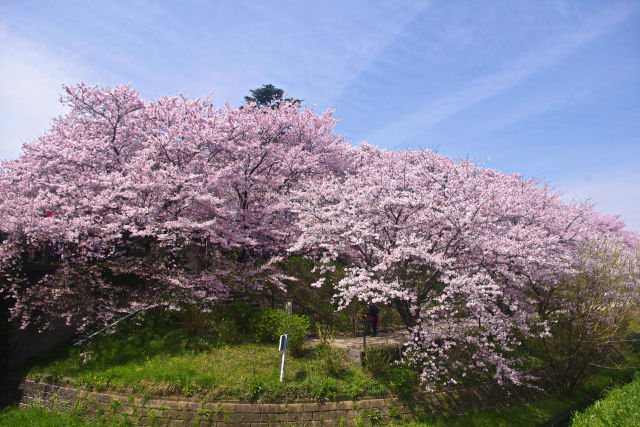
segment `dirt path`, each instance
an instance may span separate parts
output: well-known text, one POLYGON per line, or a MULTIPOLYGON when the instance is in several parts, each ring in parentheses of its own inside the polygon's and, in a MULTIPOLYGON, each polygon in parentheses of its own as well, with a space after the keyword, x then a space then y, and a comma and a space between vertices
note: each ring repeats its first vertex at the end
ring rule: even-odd
MULTIPOLYGON (((368 335, 366 338, 366 342, 367 348, 394 346, 401 346, 408 341, 409 333, 405 330, 397 330, 392 332, 380 333, 376 337, 368 335)), ((338 348, 344 349, 347 356, 351 359, 360 362, 360 353, 363 348, 363 338, 361 337, 347 337, 337 338, 333 341, 332 345, 338 348)), ((313 345, 321 342, 318 338, 312 338, 307 340, 307 342, 313 345)))

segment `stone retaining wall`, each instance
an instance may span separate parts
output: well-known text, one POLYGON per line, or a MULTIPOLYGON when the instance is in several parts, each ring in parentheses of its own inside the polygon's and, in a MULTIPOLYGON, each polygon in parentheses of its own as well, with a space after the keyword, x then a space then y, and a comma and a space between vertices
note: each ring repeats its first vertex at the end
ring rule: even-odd
POLYGON ((415 393, 407 402, 394 398, 375 399, 371 398, 352 401, 297 401, 290 403, 252 403, 236 401, 226 401, 212 403, 189 399, 167 398, 146 400, 136 396, 126 396, 108 393, 89 392, 67 387, 39 383, 29 380, 21 380, 15 385, 13 398, 23 405, 37 402, 53 407, 78 407, 90 418, 106 415, 127 418, 135 425, 159 425, 184 426, 188 425, 211 426, 245 425, 250 426, 287 425, 296 426, 353 425, 359 420, 365 424, 386 423, 392 420, 412 421, 426 414, 431 416, 463 414, 472 409, 490 409, 529 399, 534 392, 530 389, 501 388, 494 384, 486 384, 431 393, 415 393))

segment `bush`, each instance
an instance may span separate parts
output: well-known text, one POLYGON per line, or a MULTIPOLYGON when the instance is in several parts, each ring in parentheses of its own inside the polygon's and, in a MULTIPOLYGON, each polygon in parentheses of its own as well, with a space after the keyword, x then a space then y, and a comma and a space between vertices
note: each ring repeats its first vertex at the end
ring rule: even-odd
POLYGON ((295 315, 289 316, 287 312, 283 309, 265 308, 259 311, 252 321, 252 328, 256 336, 260 341, 267 342, 277 342, 280 335, 288 334, 288 346, 291 350, 293 354, 300 354, 305 339, 308 334, 310 323, 308 318, 303 315, 295 315))
POLYGON ((321 401, 327 399, 335 399, 337 395, 338 387, 337 380, 328 376, 327 378, 321 379, 314 392, 314 396, 317 400, 321 401))
POLYGON ((249 332, 252 320, 255 315, 256 311, 250 303, 245 301, 234 301, 226 306, 224 312, 223 319, 235 324, 239 332, 244 333, 249 332))
POLYGON ((257 339, 264 342, 275 342, 279 337, 279 327, 280 325, 288 315, 285 310, 267 307, 260 310, 253 319, 251 328, 257 339))
POLYGON ((412 391, 416 390, 419 384, 419 376, 417 372, 414 372, 405 366, 401 365, 393 365, 384 373, 384 380, 389 388, 401 399, 408 399, 412 391))
POLYGON ((242 341, 243 336, 240 331, 238 325, 232 320, 223 318, 213 325, 214 335, 219 343, 223 343, 230 344, 237 343, 242 341))
POLYGON ((288 346, 291 350, 293 354, 300 355, 305 339, 309 332, 310 324, 309 319, 305 316, 294 315, 290 316, 287 316, 280 322, 278 335, 288 334, 288 346))

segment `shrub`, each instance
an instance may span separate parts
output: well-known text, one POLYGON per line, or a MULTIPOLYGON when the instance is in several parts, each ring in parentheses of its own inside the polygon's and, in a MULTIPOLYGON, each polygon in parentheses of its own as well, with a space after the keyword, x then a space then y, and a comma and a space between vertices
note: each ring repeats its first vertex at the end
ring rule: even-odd
POLYGON ((401 399, 408 399, 412 391, 416 389, 419 384, 419 376, 417 372, 412 371, 407 367, 403 365, 393 365, 384 373, 384 380, 389 388, 401 399))
POLYGON ((277 340, 279 336, 279 327, 283 320, 288 315, 284 310, 267 307, 260 310, 253 319, 251 328, 257 339, 264 342, 272 342, 277 340))
POLYGON ((252 320, 256 311, 250 303, 245 301, 234 301, 226 306, 224 312, 223 319, 231 322, 235 324, 239 332, 244 333, 249 332, 252 320))
POLYGON ((278 328, 278 335, 288 334, 288 346, 291 350, 293 354, 299 355, 303 347, 304 341, 308 334, 310 326, 309 320, 306 316, 300 315, 293 315, 291 316, 286 316, 282 318, 278 328))
POLYGON ((288 334, 288 346, 294 354, 299 354, 301 350, 309 329, 310 325, 309 319, 303 315, 295 315, 289 316, 284 309, 264 308, 259 311, 252 321, 252 328, 258 340, 266 342, 276 342, 282 334, 288 334))

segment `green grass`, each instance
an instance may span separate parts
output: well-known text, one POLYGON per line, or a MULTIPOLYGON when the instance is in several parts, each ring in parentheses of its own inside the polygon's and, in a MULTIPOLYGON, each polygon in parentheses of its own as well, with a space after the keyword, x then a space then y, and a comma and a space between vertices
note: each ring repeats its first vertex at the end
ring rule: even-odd
POLYGON ((60 426, 81 427, 92 425, 83 421, 80 417, 73 415, 52 411, 40 406, 32 406, 27 408, 9 407, 0 411, 0 425, 5 426, 19 427, 28 426, 60 426))
POLYGON ((121 420, 105 418, 91 422, 82 419, 80 415, 73 412, 56 410, 37 405, 32 405, 25 408, 21 408, 14 406, 8 407, 0 410, 0 425, 4 427, 29 427, 33 426, 44 427, 78 427, 101 426, 110 426, 117 427, 132 426, 131 422, 121 420))
POLYGON ((616 425, 623 426, 640 425, 640 372, 637 372, 633 381, 627 385, 611 389, 603 399, 597 401, 592 405, 583 411, 574 414, 572 421, 572 427, 584 427, 609 426, 616 425))
POLYGON ((123 394, 149 397, 169 395, 191 397, 212 401, 223 399, 286 401, 298 398, 333 399, 389 395, 395 384, 376 379, 354 363, 341 356, 340 369, 328 373, 324 357, 316 347, 306 348, 297 358, 288 352, 286 360, 285 381, 281 383, 279 379, 282 353, 278 351, 276 343, 259 343, 247 336, 235 336, 235 343, 222 343, 213 335, 201 334, 194 336, 173 325, 148 322, 138 325, 132 322, 110 335, 97 337, 93 343, 79 347, 62 346, 44 357, 33 360, 21 369, 27 378, 48 383, 76 387, 91 391, 116 391, 123 394))

